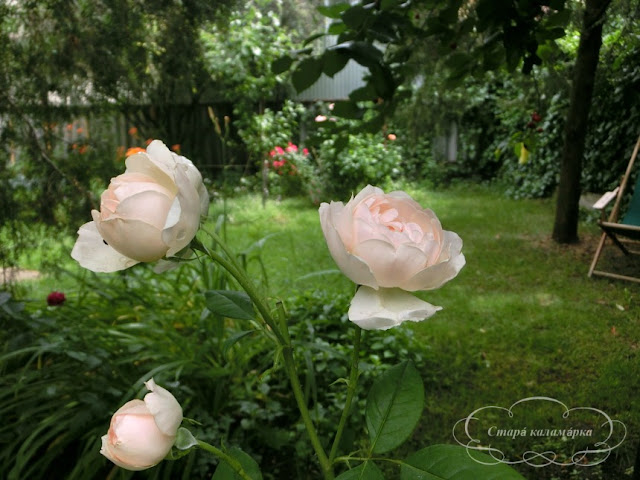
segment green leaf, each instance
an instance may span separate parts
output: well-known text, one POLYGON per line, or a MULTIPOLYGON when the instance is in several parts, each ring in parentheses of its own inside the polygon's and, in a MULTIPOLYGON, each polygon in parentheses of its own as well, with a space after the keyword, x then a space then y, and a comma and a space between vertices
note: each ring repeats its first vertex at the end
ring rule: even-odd
POLYGON ((390 98, 395 90, 395 83, 392 75, 389 69, 380 65, 374 65, 370 71, 371 73, 370 82, 375 90, 377 95, 382 98, 386 99, 390 98))
POLYGON ((358 107, 354 102, 346 101, 338 101, 334 103, 334 107, 332 111, 333 114, 342 118, 353 119, 361 119, 364 113, 364 110, 358 107))
POLYGON ((371 12, 360 5, 355 5, 346 10, 340 15, 344 23, 349 27, 354 30, 358 30, 366 21, 371 12))
POLYGON ((243 338, 254 333, 255 333, 255 330, 243 331, 237 332, 230 337, 224 341, 222 349, 223 355, 227 356, 226 355, 229 349, 239 341, 243 338))
POLYGON ((321 32, 312 35, 304 40, 303 45, 305 46, 311 43, 317 39, 325 36, 326 34, 325 32, 321 32))
POLYGON ((183 427, 180 427, 176 435, 176 439, 173 445, 180 450, 188 450, 198 445, 197 441, 191 432, 187 429, 183 427))
POLYGON ((335 19, 339 19, 342 12, 343 12, 350 8, 350 5, 347 3, 339 3, 329 6, 320 6, 316 7, 317 11, 324 16, 335 19))
POLYGON ((246 293, 241 291, 221 290, 210 290, 205 292, 206 307, 213 313, 225 317, 244 320, 251 320, 255 318, 253 306, 250 298, 246 293))
POLYGON ((571 10, 565 9, 555 13, 551 15, 546 19, 545 26, 550 27, 563 27, 567 25, 570 19, 571 14, 571 10))
POLYGON ((368 83, 364 86, 359 88, 352 91, 349 95, 349 99, 354 102, 363 101, 372 101, 376 100, 377 96, 376 90, 371 83, 368 83))
POLYGON ((564 28, 560 27, 555 27, 551 28, 545 29, 536 32, 536 39, 540 44, 546 40, 554 40, 565 36, 565 32, 564 28))
POLYGON ((454 445, 434 445, 420 450, 409 456, 401 468, 400 480, 524 480, 523 476, 505 464, 499 463, 490 456, 472 451, 468 452, 466 448, 454 445), (485 465, 479 462, 486 462, 490 465, 485 465))
POLYGON ((299 63, 292 75, 292 83, 297 92, 301 92, 305 90, 315 83, 322 73, 323 67, 323 61, 316 58, 306 58, 299 63))
POLYGON ((335 480, 384 480, 384 477, 380 469, 371 461, 367 461, 352 469, 346 471, 339 475, 335 480))
POLYGON ((285 55, 273 61, 271 65, 271 70, 274 74, 278 74, 283 73, 288 70, 293 62, 293 58, 288 55, 285 55))
POLYGON ((384 11, 385 10, 390 10, 397 6, 398 6, 399 1, 397 0, 382 0, 380 4, 380 9, 384 11))
POLYGON ((375 381, 368 395, 365 412, 366 422, 372 446, 371 451, 377 454, 388 452, 402 444, 411 434, 422 414, 424 401, 424 388, 422 380, 412 363, 406 361, 391 368, 375 381))
MULTIPOLYGON (((239 448, 235 447, 231 447, 226 453, 231 457, 238 461, 247 475, 253 480, 262 480, 262 475, 259 466, 255 460, 239 448)), ((240 476, 230 467, 228 463, 223 460, 222 459, 211 480, 242 480, 240 476)))
POLYGON ((328 35, 339 35, 347 30, 347 26, 342 22, 333 22, 329 27, 327 31, 328 35))
POLYGON ((363 41, 346 41, 331 47, 327 50, 333 50, 333 49, 341 51, 345 53, 358 63, 366 67, 376 66, 380 64, 383 54, 382 52, 371 44, 363 41))
POLYGON ((190 453, 193 448, 198 445, 198 442, 188 429, 181 427, 178 430, 174 444, 165 458, 167 460, 176 460, 190 453))
POLYGON ((323 71, 327 76, 332 77, 337 73, 343 69, 349 61, 349 57, 343 53, 337 50, 326 50, 323 56, 323 71))

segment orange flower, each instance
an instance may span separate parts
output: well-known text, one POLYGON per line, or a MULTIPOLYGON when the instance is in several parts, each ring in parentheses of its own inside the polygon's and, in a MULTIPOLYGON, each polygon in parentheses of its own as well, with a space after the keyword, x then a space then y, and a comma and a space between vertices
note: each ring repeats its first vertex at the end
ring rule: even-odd
POLYGON ((134 136, 138 133, 138 129, 135 127, 130 127, 128 131, 128 133, 130 136, 134 136))
POLYGON ((171 150, 177 153, 180 153, 181 147, 181 145, 179 144, 175 144, 171 146, 171 150))
POLYGON ((84 130, 82 130, 84 129, 80 127, 76 129, 76 133, 78 134, 82 134, 84 130))
POLYGON ((137 147, 132 147, 128 149, 127 150, 125 154, 127 157, 133 155, 137 153, 143 152, 147 151, 143 148, 137 147))
POLYGON ((388 134, 387 138, 391 141, 395 141, 397 137, 396 136, 395 134, 391 133, 392 134, 388 134))
POLYGON ((154 139, 148 138, 145 142, 146 145, 149 145, 153 140, 154 139))
POLYGON ((87 152, 88 148, 88 146, 86 145, 81 145, 78 150, 78 153, 81 154, 85 154, 87 152))
POLYGON ((70 123, 66 125, 66 129, 67 131, 71 131, 73 128, 73 124, 70 123))

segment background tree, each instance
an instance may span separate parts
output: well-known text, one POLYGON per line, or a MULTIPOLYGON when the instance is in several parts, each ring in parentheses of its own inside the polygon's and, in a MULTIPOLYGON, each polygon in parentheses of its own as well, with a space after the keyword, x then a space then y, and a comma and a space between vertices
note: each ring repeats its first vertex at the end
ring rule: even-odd
MULTIPOLYGON (((563 79, 553 71, 571 72, 574 57, 582 58, 574 70, 581 70, 584 53, 576 53, 576 57, 567 56, 568 49, 559 48, 568 28, 573 31, 573 21, 583 12, 578 3, 561 1, 482 1, 475 2, 449 1, 413 1, 409 2, 365 0, 356 5, 341 3, 319 9, 335 21, 327 32, 338 35, 336 44, 320 54, 285 57, 273 66, 278 70, 294 65, 292 81, 299 90, 314 82, 322 72, 331 75, 343 68, 349 58, 368 68, 370 73, 365 87, 352 93, 349 101, 338 106, 337 114, 362 119, 365 110, 376 113, 362 127, 378 130, 395 110, 415 89, 415 80, 419 75, 421 83, 435 82, 443 97, 451 98, 450 91, 461 86, 464 93, 482 92, 482 83, 488 82, 486 92, 493 96, 507 85, 519 82, 513 74, 518 67, 524 74, 536 74, 528 88, 538 96, 538 106, 542 99, 538 84, 541 74, 555 82, 554 77, 569 85, 572 81, 563 79), (446 81, 439 81, 441 71, 446 71, 446 81)), ((539 148, 540 138, 558 134, 557 123, 561 122, 571 129, 561 142, 565 156, 581 157, 585 150, 577 144, 585 141, 587 117, 585 90, 580 85, 594 82, 594 63, 599 56, 591 54, 592 70, 583 70, 574 86, 577 90, 571 106, 555 108, 563 103, 563 98, 553 98, 550 104, 555 123, 542 122, 531 131, 522 126, 519 141, 513 143, 522 150, 518 170, 532 169, 526 163, 530 153, 539 148), (565 107, 572 111, 568 123, 565 119, 565 107), (580 131, 581 139, 575 136, 580 131)), ((580 164, 564 161, 562 165, 574 165, 573 169, 562 175, 554 238, 561 242, 576 241, 576 234, 561 234, 558 225, 565 225, 565 231, 577 232, 577 215, 580 181, 585 178, 580 164)), ((601 36, 604 13, 609 2, 589 2, 584 23, 592 51, 596 37, 601 36)), ((560 163, 558 155, 552 152, 562 150, 559 146, 543 140, 542 145, 554 158, 538 164, 538 175, 554 188, 560 163)), ((619 2, 616 10, 633 10, 632 2, 619 2)), ((493 150, 498 156, 508 149, 506 145, 496 145, 493 150)), ((551 190, 546 187, 538 192, 548 194, 551 190)), ((537 123, 543 119, 537 114, 537 123)))
POLYGON ((579 204, 581 189, 582 162, 590 108, 602 39, 602 32, 605 13, 612 0, 586 0, 582 30, 574 69, 569 110, 565 124, 565 132, 560 180, 557 200, 555 221, 552 236, 558 243, 573 243, 578 241, 579 204))

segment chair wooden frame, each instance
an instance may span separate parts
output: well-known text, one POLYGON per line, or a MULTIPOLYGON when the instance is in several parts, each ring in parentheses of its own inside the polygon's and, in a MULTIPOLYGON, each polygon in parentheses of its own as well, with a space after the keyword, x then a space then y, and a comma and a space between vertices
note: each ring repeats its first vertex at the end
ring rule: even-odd
MULTIPOLYGON (((601 217, 599 225, 603 231, 588 273, 589 278, 594 275, 635 282, 640 283, 640 278, 609 272, 602 270, 596 270, 596 267, 608 238, 627 255, 630 254, 640 254, 640 250, 631 247, 640 245, 640 242, 629 238, 631 236, 640 236, 640 225, 632 225, 619 223, 620 210, 622 199, 625 193, 629 178, 631 173, 640 148, 640 136, 635 146, 625 173, 618 188, 612 192, 608 192, 604 195, 594 204, 594 208, 601 209, 601 217), (608 218, 605 221, 605 207, 613 198, 617 198, 608 218)), ((634 195, 640 195, 640 192, 634 192, 634 195)))

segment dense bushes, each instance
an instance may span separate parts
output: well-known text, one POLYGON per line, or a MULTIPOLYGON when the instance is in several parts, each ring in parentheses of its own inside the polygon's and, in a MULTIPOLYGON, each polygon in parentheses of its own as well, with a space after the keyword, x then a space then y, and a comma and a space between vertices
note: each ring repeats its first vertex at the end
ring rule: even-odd
MULTIPOLYGON (((315 478, 319 475, 286 377, 268 339, 257 324, 220 318, 209 313, 202 290, 227 287, 227 279, 217 267, 193 262, 159 276, 146 267, 137 267, 115 276, 84 274, 78 278, 79 291, 67 293, 67 302, 55 308, 32 302, 18 303, 7 293, 0 293, 0 408, 4 421, 0 429, 0 477, 10 480, 53 478, 86 480, 94 478, 131 478, 134 474, 115 467, 100 455, 100 438, 107 431, 110 415, 126 401, 140 394, 142 382, 150 377, 170 389, 183 406, 185 417, 197 420, 190 428, 203 441, 226 446, 241 445, 261 466, 268 478, 315 478)), ((346 377, 352 332, 346 314, 350 297, 321 291, 302 292, 284 301, 291 318, 291 332, 298 354, 303 388, 322 439, 327 444, 341 413, 345 390, 339 379, 346 377)), ((361 359, 361 387, 367 388, 382 369, 409 357, 421 364, 421 354, 411 353, 409 329, 365 336, 361 359)), ((162 463, 159 467, 137 474, 135 478, 211 478, 216 461, 200 451, 178 461, 162 463)), ((348 424, 352 427, 361 426, 364 397, 360 397, 348 424)), ((354 436, 347 429, 344 451, 350 451, 354 436)))
MULTIPOLYGON (((405 145, 412 172, 435 184, 445 184, 456 178, 465 178, 477 181, 498 181, 505 184, 507 193, 514 197, 549 197, 557 186, 562 154, 565 118, 569 102, 570 82, 573 58, 577 44, 569 34, 554 50, 547 48, 541 53, 549 63, 535 69, 531 76, 498 72, 486 74, 480 78, 467 77, 461 86, 455 89, 447 88, 437 74, 430 76, 413 94, 409 102, 401 107, 394 123, 412 135, 411 145, 405 145), (437 139, 452 121, 456 123, 458 132, 457 162, 447 161, 436 154, 437 139), (532 120, 535 112, 537 121, 532 120)), ((640 45, 614 11, 605 33, 604 44, 595 87, 584 156, 582 182, 583 191, 601 192, 611 188, 619 181, 639 133, 638 126, 640 107, 640 45)))

